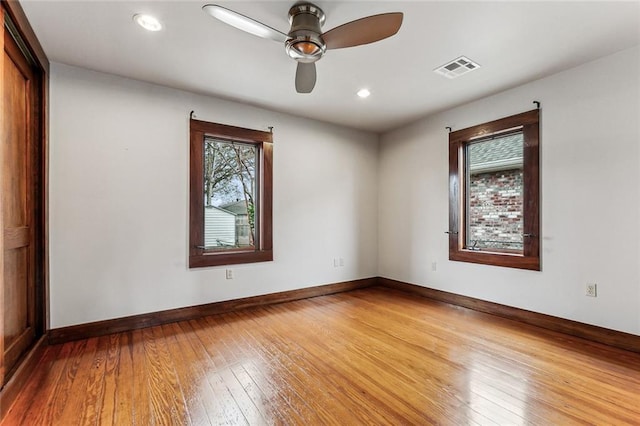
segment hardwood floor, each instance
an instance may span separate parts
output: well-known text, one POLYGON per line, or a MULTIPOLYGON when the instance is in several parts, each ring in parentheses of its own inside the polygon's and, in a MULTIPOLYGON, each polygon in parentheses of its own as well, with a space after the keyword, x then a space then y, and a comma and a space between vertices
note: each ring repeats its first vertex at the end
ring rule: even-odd
POLYGON ((39 425, 260 424, 393 424, 509 425, 520 424, 550 425, 589 424, 609 425, 640 424, 640 355, 486 314, 436 302, 389 289, 376 287, 182 322, 51 346, 2 424, 7 425, 39 425))

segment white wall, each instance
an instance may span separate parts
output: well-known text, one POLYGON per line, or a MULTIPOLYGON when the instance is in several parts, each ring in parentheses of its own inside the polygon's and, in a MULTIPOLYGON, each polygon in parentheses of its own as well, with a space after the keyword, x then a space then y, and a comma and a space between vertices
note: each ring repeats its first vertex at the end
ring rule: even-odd
POLYGON ((383 135, 380 146, 379 189, 379 275, 398 280, 640 335, 640 53, 637 47, 555 75, 424 119, 409 126, 383 135), (448 137, 445 126, 460 129, 534 108, 533 100, 541 101, 541 177, 542 273, 448 261, 448 237, 444 233, 448 228, 448 137), (586 282, 598 283, 598 298, 584 296, 586 282), (432 271, 432 262, 436 262, 436 271, 432 271))
POLYGON ((59 64, 52 64, 50 88, 50 258, 51 328, 124 316, 376 276, 377 246, 377 136, 214 98, 206 97, 59 64), (198 119, 264 130, 274 125, 274 262, 233 266, 235 279, 225 280, 224 267, 187 269, 188 207, 188 111, 195 110, 198 119), (345 267, 333 268, 333 257, 344 257, 345 267))
POLYGON ((51 328, 374 276, 381 276, 640 335, 640 51, 635 48, 431 117, 382 136, 378 153, 377 136, 311 120, 59 64, 51 65, 50 192, 51 328), (541 143, 542 205, 542 273, 448 261, 446 231, 448 227, 447 126, 459 129, 533 108, 532 100, 542 101, 541 143), (187 269, 188 165, 188 112, 193 109, 200 119, 259 129, 274 125, 274 262, 234 266, 235 280, 224 280, 224 267, 187 269), (583 296, 586 282, 598 282, 598 298, 583 296), (333 268, 333 257, 344 257, 345 268, 333 268))

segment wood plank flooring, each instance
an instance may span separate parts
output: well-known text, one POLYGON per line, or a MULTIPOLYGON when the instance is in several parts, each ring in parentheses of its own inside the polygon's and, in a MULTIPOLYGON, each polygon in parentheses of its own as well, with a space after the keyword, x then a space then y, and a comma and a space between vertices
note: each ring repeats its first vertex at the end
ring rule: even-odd
POLYGON ((534 425, 640 425, 640 355, 462 308, 436 302, 389 289, 371 288, 219 315, 48 347, 41 362, 2 424, 7 425, 261 425, 265 424, 308 425, 328 424, 351 425, 367 424, 534 425))

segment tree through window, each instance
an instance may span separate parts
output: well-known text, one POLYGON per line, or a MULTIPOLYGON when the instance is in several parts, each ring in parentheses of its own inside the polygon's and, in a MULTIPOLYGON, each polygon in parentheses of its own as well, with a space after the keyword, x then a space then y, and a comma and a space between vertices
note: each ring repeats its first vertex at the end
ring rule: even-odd
POLYGON ((235 142, 229 142, 205 137, 204 145, 204 216, 205 248, 221 250, 232 248, 242 248, 255 247, 256 239, 255 219, 257 194, 255 190, 257 181, 258 151, 254 145, 235 142))

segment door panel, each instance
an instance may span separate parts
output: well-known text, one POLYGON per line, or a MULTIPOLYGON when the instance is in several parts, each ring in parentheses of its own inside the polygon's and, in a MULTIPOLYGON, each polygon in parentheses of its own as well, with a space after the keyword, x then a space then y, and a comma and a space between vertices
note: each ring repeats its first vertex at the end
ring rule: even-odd
POLYGON ((5 251, 5 320, 4 324, 5 338, 4 342, 5 350, 5 362, 8 368, 14 365, 18 358, 31 343, 34 334, 30 319, 28 286, 29 252, 27 246, 17 249, 5 251))
MULTIPOLYGON (((11 228, 23 225, 27 222, 27 210, 25 193, 27 193, 27 146, 29 142, 27 121, 28 117, 28 92, 29 80, 14 61, 10 53, 4 62, 4 100, 5 110, 10 119, 4 121, 3 169, 4 189, 8 190, 3 192, 3 216, 5 228, 11 228)), ((5 33, 5 44, 14 41, 5 33)))
POLYGON ((35 270, 35 248, 33 227, 34 221, 34 183, 32 179, 35 163, 33 144, 34 127, 31 123, 34 105, 33 72, 30 65, 7 30, 5 28, 4 39, 3 78, 3 94, 2 165, 2 221, 4 241, 3 304, 3 322, 4 350, 3 357, 5 372, 10 372, 28 348, 33 344, 36 335, 34 278, 35 270))

